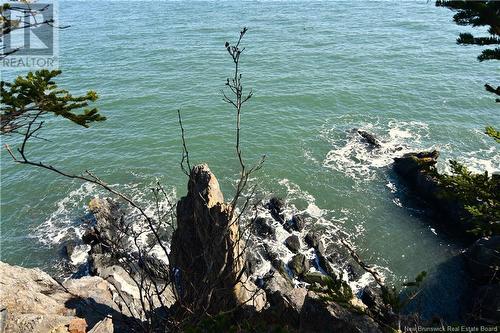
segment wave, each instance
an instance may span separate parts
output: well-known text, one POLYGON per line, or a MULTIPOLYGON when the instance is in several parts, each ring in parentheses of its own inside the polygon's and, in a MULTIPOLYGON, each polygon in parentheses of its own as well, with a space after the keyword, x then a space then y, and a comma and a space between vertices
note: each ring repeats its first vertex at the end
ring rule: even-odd
POLYGON ((357 181, 366 181, 373 180, 376 176, 377 170, 390 165, 395 157, 403 155, 405 153, 421 149, 422 139, 429 136, 429 128, 426 123, 414 121, 404 122, 392 120, 387 123, 382 123, 378 121, 374 123, 362 123, 355 130, 351 124, 349 128, 335 128, 323 131, 322 136, 331 144, 332 148, 326 155, 322 163, 324 167, 340 172, 357 181), (371 148, 358 133, 357 130, 365 131, 375 135, 378 139, 380 144, 380 148, 371 148), (339 135, 339 133, 347 133, 344 135, 339 135))
MULTIPOLYGON (((76 244, 69 260, 75 267, 87 261, 89 246, 80 242, 89 222, 88 202, 95 197, 112 197, 112 195, 94 184, 84 183, 56 203, 57 208, 50 217, 38 226, 30 233, 31 237, 37 239, 42 245, 50 248, 64 245, 69 240, 76 244)), ((158 203, 158 207, 149 192, 142 189, 148 189, 155 185, 156 181, 148 185, 140 184, 130 184, 121 186, 116 184, 110 186, 120 189, 144 208, 145 213, 152 217, 156 215, 159 207, 160 212, 166 212, 172 203, 177 201, 177 194, 173 188, 166 191, 167 196, 162 198, 158 203)), ((136 209, 126 206, 125 222, 131 224, 135 232, 140 233, 138 240, 139 246, 146 246, 152 236, 146 224, 136 209)), ((161 260, 168 262, 161 246, 157 244, 149 250, 149 254, 154 256, 161 260)), ((164 244, 168 248, 169 244, 164 244)))
MULTIPOLYGON (((266 248, 286 264, 295 254, 285 246, 285 239, 292 235, 297 235, 301 241, 300 253, 304 254, 310 261, 317 261, 315 251, 307 246, 304 241, 305 235, 311 230, 320 232, 328 255, 343 245, 337 240, 341 237, 346 240, 351 240, 354 236, 343 230, 343 224, 349 217, 349 212, 345 210, 335 211, 319 207, 314 196, 308 192, 301 189, 299 185, 294 183, 285 177, 277 182, 283 195, 284 205, 283 213, 287 222, 295 215, 301 215, 305 221, 305 228, 301 231, 288 232, 279 222, 275 221, 268 210, 261 205, 257 206, 256 211, 247 211, 243 217, 243 221, 251 221, 256 217, 264 218, 271 223, 276 233, 274 238, 264 238, 250 234, 249 239, 252 250, 250 255, 254 257, 253 261, 257 263, 252 276, 256 279, 263 276, 271 269, 272 265, 266 258, 266 248)), ((337 275, 349 283, 355 293, 374 281, 369 273, 353 278, 349 273, 346 264, 332 263, 337 275)), ((266 202, 274 195, 269 192, 261 193, 264 202, 266 202)), ((383 277, 390 271, 386 268, 381 268, 383 277)), ((363 231, 358 228, 355 233, 359 235, 363 231)), ((303 283, 296 280, 292 280, 296 284, 303 283)), ((312 271, 319 270, 311 266, 312 271)))
POLYGON ((383 122, 377 119, 373 122, 351 123, 340 117, 340 126, 323 130, 321 135, 331 146, 322 163, 323 167, 339 172, 356 181, 371 181, 375 179, 379 170, 392 164, 395 157, 401 156, 406 153, 426 150, 439 149, 443 157, 438 162, 438 169, 442 172, 449 173, 451 169, 447 159, 454 159, 466 165, 471 171, 480 173, 486 171, 490 174, 500 171, 500 155, 494 142, 479 129, 465 130, 464 136, 470 138, 471 141, 462 142, 458 140, 449 143, 450 138, 446 137, 447 143, 437 142, 431 144, 432 138, 431 131, 427 123, 416 121, 403 121, 391 120, 387 122, 383 122), (358 129, 375 135, 380 144, 380 148, 371 148, 357 132, 358 129), (482 147, 478 149, 470 149, 471 144, 482 147))

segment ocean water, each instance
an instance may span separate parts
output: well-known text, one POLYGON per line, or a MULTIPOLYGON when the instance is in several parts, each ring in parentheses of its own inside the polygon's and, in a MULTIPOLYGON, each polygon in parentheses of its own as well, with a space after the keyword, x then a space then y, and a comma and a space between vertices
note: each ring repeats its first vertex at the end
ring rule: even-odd
MULTIPOLYGON (((475 61, 481 48, 458 46, 455 42, 458 33, 469 30, 451 22, 452 11, 434 6, 433 1, 330 1, 251 2, 75 1, 60 1, 60 22, 71 27, 60 31, 60 85, 77 94, 93 89, 101 96, 96 105, 109 119, 86 130, 58 119, 48 121, 44 136, 52 141, 34 141, 29 148, 31 156, 76 174, 88 169, 147 204, 149 189, 158 179, 176 198, 186 192, 186 179, 179 167, 182 149, 176 109, 181 109, 192 163, 206 162, 218 177, 226 197, 230 197, 239 168, 234 148, 235 112, 222 101, 221 91, 233 68, 223 42, 236 40, 240 27, 248 26, 241 63, 244 89, 253 88, 254 96, 245 106, 242 117, 242 141, 244 158, 250 164, 266 153, 265 166, 253 177, 260 197, 282 196, 293 210, 312 216, 309 228, 322 230, 326 237, 342 229, 365 261, 379 267, 387 278, 398 283, 425 270, 431 274, 428 296, 434 304, 432 311, 451 311, 453 289, 460 285, 461 267, 452 258, 464 247, 437 229, 420 203, 410 196, 390 168, 393 158, 409 151, 438 148, 441 152, 440 170, 446 170, 448 158, 462 161, 477 171, 499 171, 500 155, 493 141, 482 133, 485 125, 500 125, 500 115, 491 95, 482 89, 485 82, 498 83, 500 71, 497 63, 475 61), (352 129, 364 129, 380 137, 382 149, 370 151, 352 129)), ((88 200, 103 193, 91 185, 68 181, 50 172, 14 164, 2 148, 1 155, 1 261, 56 271, 61 242, 79 233, 88 200)), ((23 72, 2 71, 2 79, 10 79, 23 72)), ((3 143, 18 144, 17 138, 2 138, 3 143)))

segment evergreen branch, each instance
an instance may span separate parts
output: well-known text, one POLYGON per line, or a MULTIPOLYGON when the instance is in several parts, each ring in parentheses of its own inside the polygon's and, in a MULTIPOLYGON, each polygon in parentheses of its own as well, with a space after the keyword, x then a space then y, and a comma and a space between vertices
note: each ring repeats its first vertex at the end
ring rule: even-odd
POLYGON ((474 37, 472 34, 468 33, 461 33, 458 38, 457 40, 457 44, 466 44, 483 45, 500 44, 500 38, 496 37, 474 37))
POLYGON ((493 49, 489 49, 483 50, 481 54, 478 56, 478 60, 481 62, 487 60, 500 60, 500 48, 497 48, 493 49))

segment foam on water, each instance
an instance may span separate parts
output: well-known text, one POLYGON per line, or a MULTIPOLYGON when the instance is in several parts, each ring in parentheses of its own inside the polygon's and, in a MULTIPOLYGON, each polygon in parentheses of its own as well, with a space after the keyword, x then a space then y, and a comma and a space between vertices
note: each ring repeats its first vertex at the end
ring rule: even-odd
POLYGON ((331 144, 332 148, 327 154, 323 162, 324 167, 340 172, 358 181, 369 181, 374 179, 376 174, 376 170, 390 165, 395 157, 403 155, 405 153, 421 149, 422 138, 428 136, 429 132, 428 125, 421 122, 411 121, 409 122, 392 120, 387 123, 378 122, 366 123, 361 124, 357 127, 350 123, 347 128, 333 128, 323 132, 323 137, 331 144), (373 148, 369 146, 357 132, 358 129, 371 133, 377 138, 381 146, 380 148, 373 148))
MULTIPOLYGON (((268 247, 271 252, 278 254, 278 256, 284 263, 288 263, 295 254, 285 246, 285 240, 291 235, 297 235, 301 241, 301 247, 300 252, 304 254, 308 260, 317 262, 317 258, 314 249, 308 247, 303 240, 306 234, 313 229, 320 227, 323 241, 326 247, 333 242, 339 247, 343 246, 335 241, 339 236, 349 240, 351 236, 342 230, 342 224, 347 217, 344 210, 337 213, 331 210, 321 208, 317 205, 315 197, 306 191, 302 190, 300 186, 285 178, 278 181, 278 184, 283 187, 285 194, 283 198, 285 202, 283 213, 286 221, 290 220, 293 215, 301 215, 305 217, 306 225, 304 229, 300 232, 294 231, 290 232, 286 231, 282 225, 273 219, 269 211, 265 208, 261 206, 257 208, 257 212, 247 212, 247 216, 243 216, 243 220, 252 220, 254 216, 262 217, 271 222, 276 231, 276 235, 275 239, 267 238, 263 238, 251 235, 249 239, 252 245, 252 255, 256 255, 259 259, 253 277, 255 278, 264 276, 272 267, 271 263, 266 260, 259 248, 262 250, 264 246, 268 247), (298 208, 299 205, 305 207, 302 209, 298 208)), ((337 275, 343 278, 351 287, 355 293, 359 292, 363 287, 373 282, 373 278, 365 274, 354 280, 350 279, 345 268, 333 264, 333 268, 337 275)), ((264 193, 264 203, 272 197, 271 193, 264 193)), ((363 227, 359 224, 356 230, 358 235, 363 232, 363 227)), ((384 268, 380 270, 384 276, 389 270, 384 268)), ((297 286, 303 283, 295 279, 293 281, 297 286)), ((311 271, 316 271, 316 267, 311 267, 311 271)))
MULTIPOLYGON (((84 183, 76 189, 72 191, 64 198, 57 202, 57 209, 51 214, 49 218, 37 227, 30 234, 30 236, 37 239, 43 246, 52 247, 62 246, 65 241, 71 240, 77 243, 69 259, 75 267, 86 262, 90 248, 88 245, 79 243, 86 228, 84 218, 89 213, 87 205, 90 199, 94 197, 110 197, 109 193, 99 189, 97 185, 88 183, 84 183)), ((159 210, 161 214, 167 212, 173 203, 177 201, 175 188, 166 192, 167 196, 160 200, 157 207, 155 202, 148 193, 143 192, 140 184, 130 184, 122 186, 116 184, 111 186, 117 188, 122 188, 124 192, 131 196, 132 200, 141 205, 147 215, 152 217, 156 216, 159 210)), ((147 248, 148 240, 153 235, 146 223, 137 210, 129 207, 126 209, 125 222, 131 224, 134 232, 140 235, 137 240, 137 244, 143 248, 147 248)), ((149 254, 163 261, 168 263, 168 259, 160 245, 158 244, 148 249, 149 254)), ((162 244, 168 249, 170 244, 162 244)), ((150 188, 154 183, 149 186, 145 188, 150 188)))
POLYGON ((34 230, 30 235, 38 239, 39 242, 47 246, 52 246, 60 243, 70 237, 71 239, 80 238, 84 232, 81 226, 81 222, 78 218, 85 209, 86 201, 84 200, 97 194, 96 185, 88 183, 84 183, 76 189, 72 191, 65 197, 56 203, 57 209, 51 214, 49 218, 39 225, 34 230), (75 213, 80 211, 80 215, 75 213))

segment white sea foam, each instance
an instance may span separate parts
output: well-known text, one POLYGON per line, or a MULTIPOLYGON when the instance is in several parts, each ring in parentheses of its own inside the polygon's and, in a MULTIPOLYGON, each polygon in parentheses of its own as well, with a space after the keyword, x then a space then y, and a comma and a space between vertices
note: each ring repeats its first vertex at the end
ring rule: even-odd
MULTIPOLYGON (((79 242, 85 230, 83 223, 83 218, 88 212, 87 204, 91 198, 98 196, 104 197, 110 194, 103 191, 93 184, 85 183, 69 193, 68 195, 56 203, 57 209, 51 214, 49 218, 37 227, 31 234, 32 237, 37 238, 39 242, 46 246, 52 247, 61 245, 67 240, 71 240, 79 242)), ((120 187, 135 201, 143 206, 145 213, 149 216, 154 217, 157 213, 156 203, 148 195, 143 192, 138 184, 130 184, 120 187)), ((151 232, 145 222, 140 216, 139 212, 129 207, 125 219, 127 223, 131 223, 134 231, 141 235, 138 239, 138 245, 145 248, 149 237, 151 237, 151 232)), ((77 244, 70 258, 72 264, 76 266, 86 261, 89 248, 87 244, 77 244)), ((174 188, 167 192, 167 197, 162 198, 159 202, 159 208, 160 212, 166 212, 169 208, 171 204, 176 202, 176 193, 174 188)), ((167 257, 160 245, 158 244, 149 249, 149 254, 163 261, 168 263, 167 257)), ((162 244, 168 249, 170 244, 162 244)), ((116 184, 111 186, 118 187, 116 184)))
POLYGON ((86 201, 83 199, 88 198, 97 193, 95 184, 85 183, 80 186, 76 189, 72 191, 65 197, 57 202, 56 205, 57 209, 51 214, 49 218, 36 228, 31 234, 32 236, 37 238, 42 244, 49 246, 59 244, 68 237, 75 238, 81 237, 83 231, 79 226, 81 221, 77 217, 82 216, 74 213, 78 211, 83 212, 85 208, 86 201))
MULTIPOLYGON (((345 239, 349 239, 350 235, 342 231, 342 224, 348 217, 349 211, 344 209, 338 212, 321 208, 317 205, 315 197, 306 191, 302 190, 298 185, 285 178, 277 182, 282 186, 285 194, 283 199, 285 200, 284 211, 285 220, 289 220, 293 215, 300 214, 306 217, 306 226, 302 232, 293 231, 291 234, 283 228, 280 223, 276 222, 272 217, 268 210, 263 207, 259 207, 256 215, 272 222, 276 232, 276 239, 264 239, 260 237, 251 236, 250 239, 254 247, 258 248, 265 245, 269 248, 271 252, 278 254, 280 259, 285 263, 288 263, 294 255, 284 244, 285 239, 292 234, 298 235, 302 242, 301 251, 306 257, 309 260, 317 259, 314 249, 308 248, 304 241, 305 234, 312 229, 317 228, 321 228, 322 238, 327 248, 340 235, 345 239)), ((348 272, 343 268, 333 264, 333 270, 352 286, 354 292, 358 292, 362 288, 373 281, 363 275, 354 281, 349 279, 348 272)), ((271 263, 264 258, 261 254, 257 254, 260 264, 256 268, 253 274, 254 278, 264 276, 271 268, 271 263)), ((364 232, 363 226, 359 224, 356 228, 356 234, 360 234, 364 232)), ((264 193, 265 201, 271 198, 271 193, 264 193)), ((298 286, 304 283, 297 280, 293 280, 294 284, 298 286)), ((251 219, 253 213, 243 217, 251 219)), ((312 272, 317 268, 311 267, 312 272)))
POLYGON ((428 125, 424 123, 415 121, 407 122, 390 121, 381 125, 379 122, 363 124, 356 129, 366 131, 375 135, 379 141, 381 147, 372 149, 352 127, 340 129, 339 128, 329 129, 322 134, 331 145, 332 149, 327 153, 323 162, 323 166, 342 173, 356 180, 373 180, 376 174, 376 170, 390 165, 395 157, 400 156, 408 152, 420 149, 422 138, 427 137, 429 132, 428 125), (348 134, 339 136, 339 132, 348 134))

